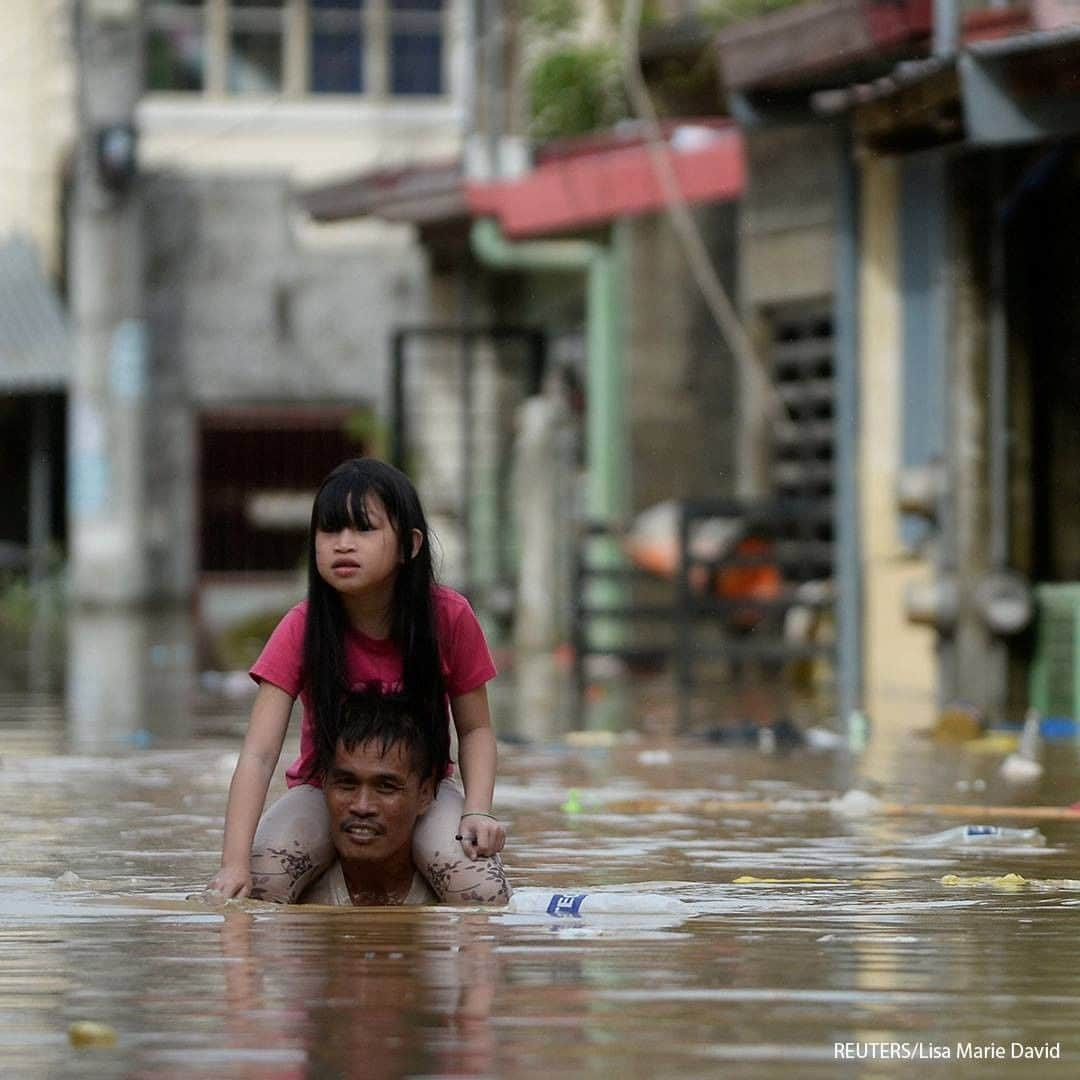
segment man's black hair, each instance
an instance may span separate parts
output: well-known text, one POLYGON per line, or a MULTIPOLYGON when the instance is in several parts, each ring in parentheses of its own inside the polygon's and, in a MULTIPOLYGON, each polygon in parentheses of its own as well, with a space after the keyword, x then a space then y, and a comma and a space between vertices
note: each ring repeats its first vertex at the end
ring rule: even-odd
MULTIPOLYGON (((409 759, 411 770, 417 774, 421 783, 431 778, 435 785, 445 776, 449 762, 449 752, 442 753, 434 747, 424 725, 417 720, 417 709, 407 695, 383 693, 373 687, 347 694, 340 708, 336 739, 349 753, 366 742, 373 742, 384 756, 395 744, 403 743, 409 759)), ((324 776, 332 766, 337 743, 329 753, 321 743, 318 768, 324 776)))

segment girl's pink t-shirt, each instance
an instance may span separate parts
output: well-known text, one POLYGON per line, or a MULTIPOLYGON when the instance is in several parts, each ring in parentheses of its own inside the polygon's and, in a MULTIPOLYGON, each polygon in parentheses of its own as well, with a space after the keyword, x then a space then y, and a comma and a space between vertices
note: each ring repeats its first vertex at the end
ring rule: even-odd
MULTIPOLYGON (((308 603, 303 601, 292 608, 279 622, 249 674, 257 682, 268 681, 293 697, 300 696, 304 708, 301 731, 299 756, 285 772, 289 788, 313 781, 305 778, 312 772, 316 757, 314 717, 303 676, 303 644, 308 603)), ((446 586, 436 586, 433 595, 442 669, 448 695, 451 700, 486 684, 497 672, 479 622, 465 597, 446 586)), ((346 669, 350 687, 356 689, 371 684, 378 684, 384 692, 401 691, 402 657, 393 640, 371 638, 350 628, 346 634, 346 669)))

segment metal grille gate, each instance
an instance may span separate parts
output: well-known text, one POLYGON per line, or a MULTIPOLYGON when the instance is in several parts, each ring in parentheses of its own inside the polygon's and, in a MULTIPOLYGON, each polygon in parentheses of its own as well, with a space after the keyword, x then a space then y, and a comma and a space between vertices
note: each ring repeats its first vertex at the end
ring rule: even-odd
POLYGON ((579 686, 584 687, 584 657, 591 653, 612 653, 629 659, 666 654, 671 660, 684 724, 703 667, 719 659, 728 673, 745 660, 761 662, 774 674, 794 662, 826 661, 826 692, 835 681, 835 647, 828 625, 833 608, 834 418, 833 339, 830 312, 820 305, 794 305, 771 311, 770 368, 787 416, 773 428, 770 450, 770 495, 764 499, 704 498, 683 500, 680 509, 678 574, 656 602, 641 602, 611 610, 587 604, 589 579, 616 576, 639 582, 644 574, 639 568, 591 566, 584 556, 585 538, 605 531, 599 526, 586 527, 578 564, 575 645, 579 686), (703 525, 717 519, 738 520, 740 541, 723 554, 703 553, 695 538, 703 525), (627 630, 616 648, 592 642, 589 630, 602 619, 623 619, 627 630), (797 609, 807 632, 793 633, 789 615, 797 609))

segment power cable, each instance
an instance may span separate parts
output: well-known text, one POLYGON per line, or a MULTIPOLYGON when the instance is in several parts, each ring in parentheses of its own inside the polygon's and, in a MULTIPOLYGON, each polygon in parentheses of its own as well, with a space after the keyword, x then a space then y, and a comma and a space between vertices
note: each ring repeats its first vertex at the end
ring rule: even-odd
POLYGON ((665 209, 682 247, 692 275, 721 334, 749 386, 753 387, 763 406, 765 418, 776 421, 786 415, 787 411, 767 369, 766 362, 755 349, 713 264, 700 230, 693 217, 676 175, 669 145, 665 137, 641 67, 639 35, 643 0, 624 0, 620 32, 623 75, 632 111, 641 124, 650 161, 664 196, 665 209))

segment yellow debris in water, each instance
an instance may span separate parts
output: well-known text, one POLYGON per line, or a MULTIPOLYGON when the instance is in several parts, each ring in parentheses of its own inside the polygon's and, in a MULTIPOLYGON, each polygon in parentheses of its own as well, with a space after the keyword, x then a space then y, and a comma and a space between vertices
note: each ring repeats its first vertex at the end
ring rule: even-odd
POLYGON ((1017 748, 1018 740, 1015 735, 1005 732, 996 732, 968 741, 965 745, 966 750, 978 753, 995 754, 1007 754, 1012 752, 1017 748))
POLYGON ((971 707, 964 705, 955 705, 944 708, 939 715, 931 733, 936 740, 946 742, 964 742, 978 738, 983 733, 983 724, 981 716, 971 707))
POLYGON ((732 880, 734 884, 774 884, 781 885, 804 884, 842 884, 841 879, 805 877, 801 878, 764 878, 748 875, 744 875, 732 880))
POLYGON ((117 1034, 114 1028, 107 1025, 91 1021, 77 1021, 70 1025, 68 1031, 69 1040, 73 1046, 84 1048, 101 1048, 114 1046, 117 1041, 117 1034))
POLYGON ((953 874, 946 874, 939 880, 942 885, 950 887, 969 887, 986 886, 1005 889, 1017 889, 1027 884, 1027 879, 1018 874, 1011 873, 1001 876, 964 876, 953 874))
POLYGON ((619 741, 619 734, 609 730, 584 730, 568 732, 563 739, 567 745, 577 748, 607 748, 614 747, 619 741))

